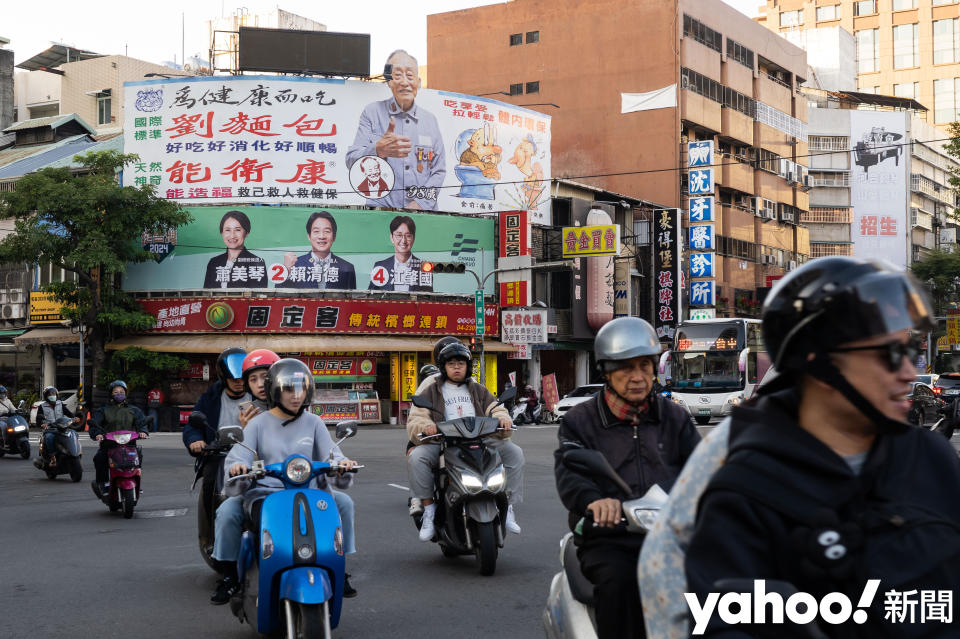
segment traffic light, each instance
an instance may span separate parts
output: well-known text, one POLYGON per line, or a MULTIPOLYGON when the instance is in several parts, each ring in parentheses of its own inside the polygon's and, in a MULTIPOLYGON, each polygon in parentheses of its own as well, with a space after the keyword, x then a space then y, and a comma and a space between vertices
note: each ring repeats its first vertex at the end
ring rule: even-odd
POLYGON ((465 263, 460 262, 423 262, 421 268, 424 273, 464 273, 466 269, 465 263))
POLYGON ((471 354, 475 355, 479 353, 480 349, 480 345, 477 337, 471 336, 469 339, 469 347, 471 354))

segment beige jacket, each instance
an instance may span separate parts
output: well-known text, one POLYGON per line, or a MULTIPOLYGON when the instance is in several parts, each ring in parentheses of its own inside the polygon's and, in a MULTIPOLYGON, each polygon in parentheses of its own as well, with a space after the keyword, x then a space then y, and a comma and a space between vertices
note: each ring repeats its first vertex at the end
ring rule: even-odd
MULTIPOLYGON (((436 422, 445 420, 442 408, 444 404, 441 387, 441 381, 439 375, 434 375, 424 380, 416 390, 416 395, 425 395, 436 409, 429 409, 413 406, 410 411, 406 427, 410 441, 416 445, 420 444, 419 435, 430 426, 435 426, 436 422)), ((471 378, 468 383, 468 391, 473 401, 474 409, 477 415, 486 415, 498 418, 505 417, 510 418, 509 411, 502 405, 496 406, 496 399, 485 387, 471 378)), ((510 437, 507 432, 499 432, 494 437, 505 439, 510 437)))

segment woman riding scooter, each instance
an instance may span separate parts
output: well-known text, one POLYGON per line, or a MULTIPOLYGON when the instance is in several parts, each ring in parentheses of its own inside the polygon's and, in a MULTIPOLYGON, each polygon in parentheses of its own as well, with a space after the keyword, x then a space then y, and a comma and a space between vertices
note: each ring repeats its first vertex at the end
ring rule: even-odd
POLYGON ((94 492, 98 498, 102 499, 107 487, 109 475, 107 460, 107 443, 105 439, 105 433, 123 430, 138 431, 143 438, 149 437, 145 418, 141 410, 134 406, 129 406, 126 401, 127 385, 123 380, 115 380, 109 384, 110 403, 97 409, 92 418, 89 432, 91 439, 100 442, 100 448, 94 456, 94 463, 96 476, 92 486, 94 492))

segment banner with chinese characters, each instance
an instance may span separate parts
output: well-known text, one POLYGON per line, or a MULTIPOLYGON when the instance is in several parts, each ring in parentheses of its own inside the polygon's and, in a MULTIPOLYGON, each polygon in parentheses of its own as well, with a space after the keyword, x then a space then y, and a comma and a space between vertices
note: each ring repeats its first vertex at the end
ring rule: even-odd
POLYGON ((503 311, 501 324, 503 332, 502 337, 503 342, 514 344, 531 344, 547 342, 547 310, 517 310, 515 311, 503 311))
POLYGON ((715 306, 715 280, 702 280, 700 281, 694 280, 690 282, 690 306, 715 306))
POLYGON ((681 318, 681 280, 682 262, 680 209, 662 209, 654 212, 654 228, 655 258, 654 262, 656 306, 655 328, 662 341, 673 340, 677 324, 681 318))
POLYGON ((525 256, 530 255, 530 225, 527 211, 510 211, 499 213, 499 257, 504 258, 525 256))
POLYGON ((714 248, 714 227, 711 223, 704 225, 691 225, 689 228, 689 248, 692 250, 710 250, 714 248))
POLYGON ((703 253, 699 252, 695 253, 691 252, 689 260, 690 260, 689 269, 691 278, 711 278, 715 277, 715 253, 703 253))
POLYGON ((418 385, 417 374, 417 353, 401 353, 401 401, 409 401, 415 393, 418 385))
POLYGON ((555 372, 542 376, 542 399, 547 409, 551 411, 555 410, 556 404, 560 401, 555 372))
MULTIPOLYGON (((194 221, 158 238, 144 233, 143 245, 162 248, 161 260, 128 265, 122 282, 126 290, 153 291, 157 290, 244 289, 370 290, 374 291, 472 293, 477 285, 471 273, 439 274, 423 271, 423 262, 460 262, 476 272, 492 269, 496 220, 485 217, 326 208, 251 206, 230 207, 188 207, 194 221), (488 262, 483 265, 480 251, 487 251, 488 262)), ((485 285, 488 295, 495 292, 492 280, 485 285)))
MULTIPOLYGON (((139 300, 143 309, 158 319, 152 332, 305 333, 404 334, 411 335, 473 335, 476 322, 473 303, 346 299, 290 298, 168 298, 139 300)), ((499 334, 497 306, 485 305, 485 335, 491 337, 499 334)))
POLYGON ((512 307, 525 306, 529 305, 528 296, 528 281, 511 281, 509 282, 500 282, 500 303, 501 307, 512 307))
POLYGON ((154 184, 160 196, 184 203, 278 203, 316 206, 353 205, 476 213, 523 209, 529 211, 534 222, 550 224, 549 184, 551 176, 551 116, 488 98, 426 89, 414 90, 413 103, 401 109, 410 95, 395 94, 394 83, 304 77, 256 76, 220 76, 160 79, 125 83, 124 152, 139 154, 140 161, 123 172, 125 185, 154 184), (394 142, 397 138, 409 141, 402 149, 394 142))
MULTIPOLYGON (((851 233, 854 244, 854 255, 859 258, 885 260, 904 268, 909 262, 910 243, 908 233, 910 209, 908 205, 907 172, 909 147, 905 147, 906 124, 908 115, 902 112, 862 111, 850 111, 851 150, 851 204, 854 210, 854 218, 851 233)), ((917 180, 925 180, 925 176, 917 176, 917 180)), ((923 189, 922 183, 916 188, 923 189)))
POLYGON ((714 197, 710 196, 703 196, 701 197, 690 197, 688 201, 688 220, 691 224, 695 223, 714 222, 714 197))
POLYGON ((375 358, 363 357, 312 357, 300 356, 296 358, 306 363, 317 381, 375 381, 375 375, 376 363, 375 358))
POLYGON ((620 251, 620 226, 615 224, 606 225, 567 227, 562 227, 562 258, 572 258, 594 256, 618 256, 620 251))

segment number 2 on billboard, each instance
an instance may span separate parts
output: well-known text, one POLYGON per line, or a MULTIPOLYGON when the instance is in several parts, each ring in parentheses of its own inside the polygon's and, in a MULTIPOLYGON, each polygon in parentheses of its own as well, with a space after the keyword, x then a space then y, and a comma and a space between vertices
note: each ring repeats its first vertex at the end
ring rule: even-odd
POLYGON ((288 271, 286 267, 282 264, 277 263, 270 266, 271 275, 270 277, 271 281, 276 282, 282 282, 286 281, 288 275, 288 271))

